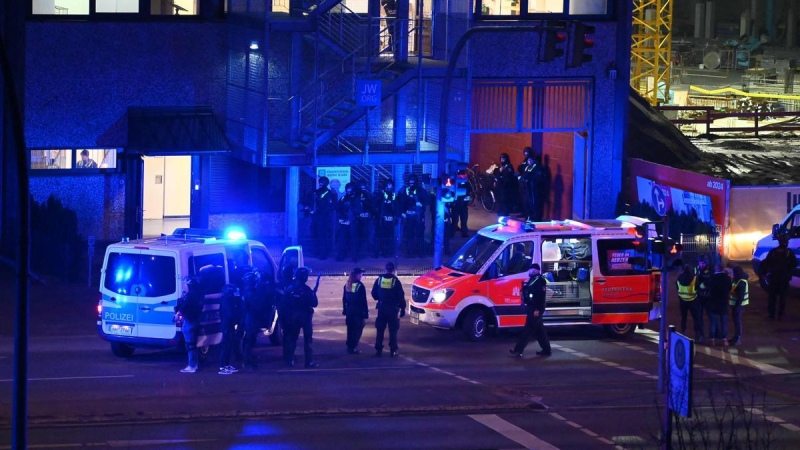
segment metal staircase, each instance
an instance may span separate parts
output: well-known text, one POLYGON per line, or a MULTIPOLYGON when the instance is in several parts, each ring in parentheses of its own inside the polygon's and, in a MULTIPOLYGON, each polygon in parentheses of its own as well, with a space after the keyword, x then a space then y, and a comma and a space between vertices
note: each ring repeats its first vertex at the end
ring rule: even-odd
MULTIPOLYGON (((370 24, 370 19, 354 12, 341 3, 329 5, 324 1, 319 5, 326 5, 327 11, 321 6, 311 11, 316 13, 317 45, 341 59, 321 73, 308 85, 288 100, 297 102, 297 135, 291 142, 291 147, 304 149, 309 154, 324 146, 330 148, 332 139, 337 151, 350 154, 364 153, 364 149, 352 142, 338 138, 341 132, 365 115, 367 108, 356 104, 354 100, 357 81, 361 79, 381 80, 381 101, 389 98, 417 75, 417 69, 413 65, 397 62, 379 38, 391 30, 379 28, 378 23, 370 24)), ((408 31, 396 34, 398 39, 407 39, 408 31)))

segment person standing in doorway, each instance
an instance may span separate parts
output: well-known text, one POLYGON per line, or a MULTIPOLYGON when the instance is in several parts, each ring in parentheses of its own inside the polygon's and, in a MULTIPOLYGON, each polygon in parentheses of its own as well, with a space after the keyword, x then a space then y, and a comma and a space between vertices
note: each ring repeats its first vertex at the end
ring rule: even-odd
POLYGON ((377 314, 375 325, 377 330, 375 348, 377 356, 382 356, 384 334, 387 326, 389 330, 389 347, 392 358, 398 355, 398 341, 399 319, 405 315, 406 304, 403 287, 396 275, 396 268, 394 262, 388 262, 385 267, 386 273, 377 278, 371 291, 372 298, 377 301, 377 314))
POLYGON ((513 356, 520 357, 527 345, 531 337, 535 337, 542 349, 535 354, 542 356, 550 356, 552 353, 551 346, 543 322, 543 317, 546 307, 546 290, 547 280, 542 276, 540 267, 538 263, 533 263, 528 273, 529 279, 522 284, 522 301, 526 308, 526 320, 525 327, 514 348, 508 350, 513 356))
POLYGON ((366 294, 366 289, 361 280, 363 276, 364 270, 360 268, 354 268, 351 272, 343 289, 343 295, 342 302, 343 308, 342 313, 346 319, 346 327, 347 331, 346 344, 348 353, 353 354, 361 353, 358 347, 365 323, 369 316, 369 311, 366 294))

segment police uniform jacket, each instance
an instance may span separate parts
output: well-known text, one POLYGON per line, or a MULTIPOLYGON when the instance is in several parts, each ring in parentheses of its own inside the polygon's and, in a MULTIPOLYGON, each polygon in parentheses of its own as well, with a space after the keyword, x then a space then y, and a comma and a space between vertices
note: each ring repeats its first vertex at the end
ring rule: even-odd
POLYGON ((725 271, 713 273, 709 281, 709 298, 706 305, 707 308, 710 313, 719 315, 727 313, 727 303, 732 285, 731 279, 725 271))
POLYGON ((180 313, 187 321, 195 323, 199 321, 202 312, 204 300, 204 296, 199 288, 190 288, 188 292, 184 295, 175 308, 175 311, 180 313))
POLYGON ((546 287, 547 281, 540 273, 523 282, 522 289, 523 302, 527 307, 529 312, 538 311, 543 314, 546 308, 546 287))
POLYGON ((366 319, 369 317, 369 313, 366 294, 366 289, 363 283, 358 281, 347 284, 343 287, 343 296, 342 300, 343 306, 343 314, 349 317, 360 317, 366 319))
POLYGON ((285 300, 284 309, 293 319, 300 320, 310 319, 314 312, 314 308, 318 307, 318 299, 313 290, 304 283, 294 283, 285 291, 285 300))
POLYGON ((394 275, 389 272, 378 277, 375 282, 372 289, 371 294, 373 298, 378 301, 377 309, 390 312, 394 309, 405 309, 406 305, 404 290, 399 279, 394 275))

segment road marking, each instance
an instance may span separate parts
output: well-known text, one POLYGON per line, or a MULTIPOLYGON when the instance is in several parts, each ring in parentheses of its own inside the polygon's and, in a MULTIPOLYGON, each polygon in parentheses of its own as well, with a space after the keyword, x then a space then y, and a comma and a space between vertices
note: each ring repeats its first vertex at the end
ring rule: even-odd
POLYGON ((800 432, 800 427, 793 424, 787 422, 775 416, 765 414, 765 412, 758 408, 749 408, 752 414, 760 415, 764 417, 764 419, 773 423, 777 424, 786 429, 793 432, 800 432))
MULTIPOLYGON (((28 378, 28 381, 60 381, 71 380, 94 379, 104 379, 127 378, 131 378, 135 375, 113 375, 111 376, 86 376, 64 377, 54 377, 48 378, 44 377, 36 378, 28 378)), ((12 379, 0 379, 0 382, 10 382, 15 381, 12 379)))
POLYGON ((384 367, 376 366, 374 367, 352 367, 330 368, 308 368, 286 369, 280 369, 275 372, 281 373, 308 372, 321 372, 340 371, 383 370, 402 370, 415 369, 415 366, 390 366, 384 367))
POLYGON ((609 445, 613 445, 613 442, 582 426, 581 425, 567 419, 559 414, 552 412, 554 413, 549 413, 550 416, 571 426, 581 431, 589 436, 593 437, 604 444, 609 445))
POLYGON ((217 439, 177 439, 169 440, 165 439, 163 440, 127 440, 107 441, 107 445, 113 448, 117 447, 128 448, 132 448, 146 446, 150 446, 170 444, 180 444, 204 442, 211 442, 217 439))
MULTIPOLYGON (((739 355, 735 353, 730 353, 731 349, 724 351, 707 346, 701 345, 695 345, 695 349, 696 353, 700 353, 737 364, 757 369, 767 374, 777 375, 780 374, 789 374, 793 372, 779 367, 764 363, 759 362, 739 355)), ((650 330, 640 330, 638 334, 655 343, 658 344, 659 336, 657 332, 650 330)))
POLYGON ((498 416, 493 414, 487 415, 469 415, 468 417, 497 432, 507 438, 521 445, 525 448, 543 450, 558 450, 558 448, 518 427, 504 420, 498 416))

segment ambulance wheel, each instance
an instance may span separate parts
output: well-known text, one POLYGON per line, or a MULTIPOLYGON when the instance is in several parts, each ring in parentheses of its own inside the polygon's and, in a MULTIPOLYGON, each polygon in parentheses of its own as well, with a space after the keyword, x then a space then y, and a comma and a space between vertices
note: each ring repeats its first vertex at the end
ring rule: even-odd
POLYGON ((473 309, 468 311, 464 317, 461 326, 462 330, 465 334, 468 340, 473 341, 480 341, 486 338, 489 330, 487 317, 485 311, 481 309, 473 309))
POLYGON ((635 332, 636 326, 635 324, 607 324, 604 328, 607 333, 612 337, 617 338, 626 338, 630 336, 635 332))
POLYGON ((127 358, 133 355, 134 351, 134 347, 123 343, 117 342, 111 342, 110 344, 112 353, 116 356, 123 358, 127 358))
POLYGON ((274 346, 278 346, 282 345, 283 335, 283 331, 280 322, 276 322, 273 332, 269 336, 269 340, 270 344, 274 346))

